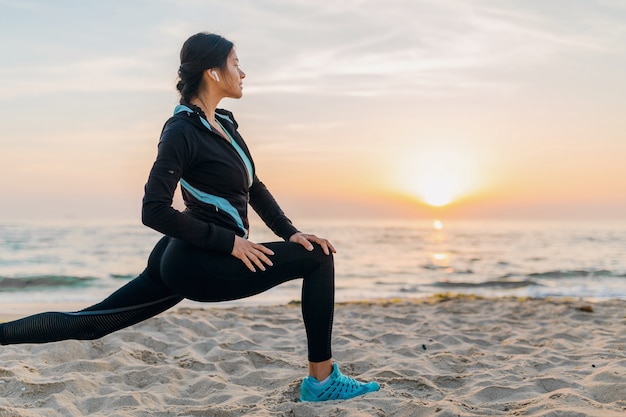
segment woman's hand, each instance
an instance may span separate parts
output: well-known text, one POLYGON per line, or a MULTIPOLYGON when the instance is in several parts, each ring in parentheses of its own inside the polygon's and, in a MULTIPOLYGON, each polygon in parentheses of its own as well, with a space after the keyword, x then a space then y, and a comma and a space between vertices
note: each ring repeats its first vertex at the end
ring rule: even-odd
POLYGON ((322 248, 323 252, 328 256, 331 252, 336 254, 336 251, 332 244, 326 239, 321 238, 311 234, 306 234, 299 232, 295 232, 289 239, 290 242, 298 243, 305 247, 307 250, 312 251, 314 248, 311 242, 319 244, 322 248))
POLYGON ((251 272, 256 272, 255 265, 264 272, 266 269, 265 265, 271 266, 273 265, 271 261, 268 257, 268 255, 274 255, 273 251, 263 245, 254 243, 239 236, 235 236, 235 241, 231 255, 241 260, 251 272))

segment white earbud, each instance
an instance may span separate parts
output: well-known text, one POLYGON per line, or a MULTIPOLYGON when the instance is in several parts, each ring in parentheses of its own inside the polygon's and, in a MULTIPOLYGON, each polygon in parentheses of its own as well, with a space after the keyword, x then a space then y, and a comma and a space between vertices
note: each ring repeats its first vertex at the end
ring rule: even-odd
POLYGON ((219 77, 216 71, 214 70, 211 71, 211 72, 214 77, 215 81, 220 82, 219 77))

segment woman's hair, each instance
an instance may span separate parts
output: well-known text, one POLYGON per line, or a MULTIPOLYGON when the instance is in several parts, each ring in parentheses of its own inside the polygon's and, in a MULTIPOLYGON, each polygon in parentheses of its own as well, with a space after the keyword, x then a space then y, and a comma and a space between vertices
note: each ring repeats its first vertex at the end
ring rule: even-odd
POLYGON ((184 43, 180 52, 180 66, 178 72, 179 79, 176 87, 181 96, 180 103, 187 103, 198 94, 204 71, 210 68, 218 68, 224 70, 227 65, 227 58, 234 46, 232 42, 216 34, 202 32, 189 37, 184 43))

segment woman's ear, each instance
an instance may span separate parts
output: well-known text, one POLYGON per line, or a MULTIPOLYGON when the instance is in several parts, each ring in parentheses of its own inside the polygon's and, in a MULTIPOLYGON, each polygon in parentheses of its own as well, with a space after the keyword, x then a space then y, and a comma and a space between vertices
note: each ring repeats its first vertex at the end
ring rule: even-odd
POLYGON ((218 75, 216 71, 215 70, 211 70, 210 73, 212 74, 213 78, 216 82, 219 82, 220 80, 218 75))

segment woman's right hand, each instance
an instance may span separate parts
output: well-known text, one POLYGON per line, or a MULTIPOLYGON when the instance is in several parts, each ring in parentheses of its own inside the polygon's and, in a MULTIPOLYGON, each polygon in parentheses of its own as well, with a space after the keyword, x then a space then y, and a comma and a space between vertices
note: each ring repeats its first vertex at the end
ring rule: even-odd
POLYGON ((256 272, 255 265, 261 270, 265 272, 266 266, 271 266, 273 265, 271 261, 268 257, 268 255, 274 255, 273 251, 263 245, 254 243, 239 236, 235 236, 234 246, 231 255, 241 260, 251 272, 256 272))

